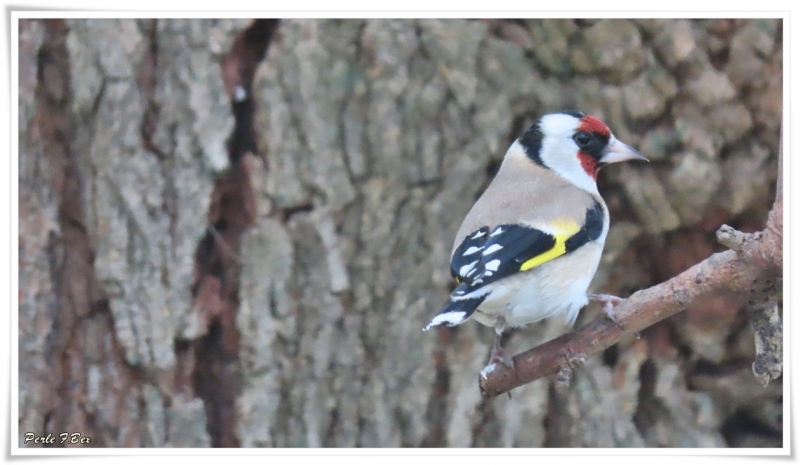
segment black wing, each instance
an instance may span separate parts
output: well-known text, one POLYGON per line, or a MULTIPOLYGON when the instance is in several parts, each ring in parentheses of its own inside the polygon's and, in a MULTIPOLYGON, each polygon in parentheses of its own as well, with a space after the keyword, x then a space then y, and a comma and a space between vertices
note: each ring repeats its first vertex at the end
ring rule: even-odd
POLYGON ((454 252, 451 261, 451 274, 459 283, 468 282, 473 278, 483 272, 481 260, 481 253, 489 235, 489 227, 486 226, 470 233, 457 248, 454 252))
POLYGON ((553 235, 524 225, 512 224, 500 224, 490 231, 488 227, 484 227, 468 235, 455 251, 451 260, 451 272, 461 285, 454 291, 453 295, 465 295, 483 286, 520 272, 529 270, 558 257, 576 250, 586 243, 596 240, 603 231, 604 213, 602 205, 595 201, 593 206, 587 210, 584 222, 580 229, 575 223, 574 228, 567 227, 564 234, 553 235))

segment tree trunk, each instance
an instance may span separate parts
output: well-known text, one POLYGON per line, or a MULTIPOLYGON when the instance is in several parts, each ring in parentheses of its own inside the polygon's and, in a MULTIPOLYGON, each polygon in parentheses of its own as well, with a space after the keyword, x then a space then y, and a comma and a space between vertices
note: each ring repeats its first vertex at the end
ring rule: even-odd
MULTIPOLYGON (((774 195, 782 94, 782 24, 780 20, 280 20, 73 20, 23 20, 20 25, 19 444, 27 433, 79 433, 97 447, 498 447, 782 446, 782 379, 763 389, 749 370, 755 353, 743 297, 719 295, 614 346, 576 371, 567 389, 546 378, 513 390, 513 398, 481 399, 476 377, 488 358, 494 331, 475 323, 424 333, 420 330, 441 307, 453 286, 448 263, 453 237, 467 211, 491 179, 509 143, 542 113, 576 107, 602 118, 620 139, 640 149, 653 163, 608 168, 598 186, 609 206, 613 225, 592 289, 624 296, 677 274, 717 250, 713 233, 723 221, 747 232, 762 229, 774 195)), ((505 347, 515 354, 570 330, 550 321, 510 332, 505 347)), ((577 327, 600 311, 593 305, 582 312, 577 327)))

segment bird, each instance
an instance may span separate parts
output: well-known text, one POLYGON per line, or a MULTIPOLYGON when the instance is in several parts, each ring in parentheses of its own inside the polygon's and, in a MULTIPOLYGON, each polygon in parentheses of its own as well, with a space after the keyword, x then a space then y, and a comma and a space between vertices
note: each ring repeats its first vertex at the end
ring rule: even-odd
POLYGON ((543 115, 510 145, 495 177, 466 215, 456 235, 450 259, 451 273, 457 284, 443 308, 423 329, 428 330, 437 326, 457 326, 471 319, 496 330, 489 364, 502 363, 513 369, 513 358, 501 347, 501 336, 507 327, 520 327, 561 315, 567 325, 572 326, 582 308, 592 300, 600 302, 606 315, 616 323, 613 308, 624 299, 609 294, 586 294, 598 267, 610 224, 608 208, 597 188, 598 170, 609 164, 631 160, 647 160, 639 151, 617 139, 605 123, 596 117, 577 110, 566 110, 543 115))

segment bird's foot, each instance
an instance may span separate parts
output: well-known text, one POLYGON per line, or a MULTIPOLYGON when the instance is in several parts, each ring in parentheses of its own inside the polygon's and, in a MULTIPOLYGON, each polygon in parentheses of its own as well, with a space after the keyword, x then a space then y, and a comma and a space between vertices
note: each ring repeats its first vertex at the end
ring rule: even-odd
POLYGON ((513 359, 510 354, 503 349, 501 345, 502 335, 505 325, 505 320, 501 315, 497 320, 495 326, 495 337, 490 358, 489 365, 499 363, 504 365, 513 370, 515 368, 513 359))
POLYGON ((513 358, 506 350, 499 346, 495 346, 492 350, 490 358, 489 364, 502 364, 513 370, 515 367, 514 363, 513 358))
POLYGON ((604 314, 622 330, 625 330, 625 325, 615 316, 614 307, 626 299, 607 294, 588 294, 587 297, 591 300, 600 302, 603 306, 604 314))

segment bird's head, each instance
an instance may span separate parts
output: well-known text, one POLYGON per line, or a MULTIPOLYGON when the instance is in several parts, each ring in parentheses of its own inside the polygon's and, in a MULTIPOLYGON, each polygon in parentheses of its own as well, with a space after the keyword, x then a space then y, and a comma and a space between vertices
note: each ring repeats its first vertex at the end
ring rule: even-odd
POLYGON ((555 172, 578 186, 590 191, 596 191, 596 181, 599 170, 607 164, 636 159, 648 161, 639 152, 616 138, 605 124, 597 118, 579 111, 564 111, 543 116, 522 135, 518 141, 524 151, 526 156, 536 163, 555 172))

